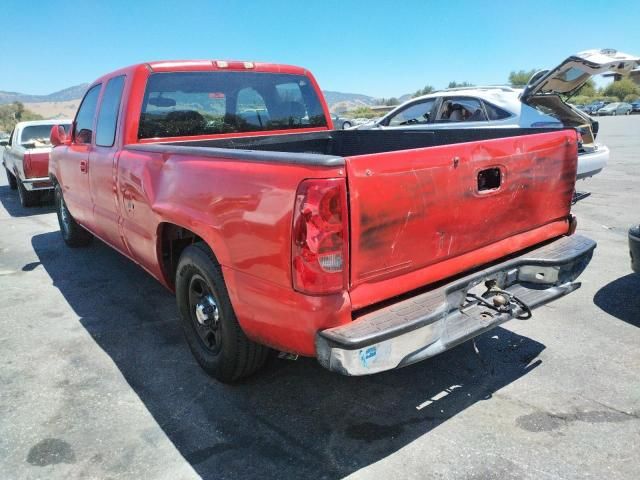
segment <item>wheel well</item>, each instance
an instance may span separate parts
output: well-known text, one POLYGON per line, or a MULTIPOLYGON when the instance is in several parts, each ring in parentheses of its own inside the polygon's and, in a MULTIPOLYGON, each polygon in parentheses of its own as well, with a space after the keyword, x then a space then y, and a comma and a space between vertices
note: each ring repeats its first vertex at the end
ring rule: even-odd
POLYGON ((158 252, 164 274, 168 284, 174 287, 176 270, 181 253, 188 246, 203 240, 197 234, 187 229, 171 223, 162 223, 159 228, 158 243, 158 252))

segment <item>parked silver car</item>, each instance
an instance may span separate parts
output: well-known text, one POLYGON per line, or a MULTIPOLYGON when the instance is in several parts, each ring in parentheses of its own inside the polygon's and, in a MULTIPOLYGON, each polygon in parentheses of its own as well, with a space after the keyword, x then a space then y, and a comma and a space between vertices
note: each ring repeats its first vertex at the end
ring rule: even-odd
POLYGON ((629 115, 633 108, 631 104, 623 102, 615 102, 607 105, 597 110, 596 114, 599 116, 604 116, 629 115))
POLYGON ((345 129, 349 128, 353 126, 353 121, 350 119, 343 118, 334 113, 330 114, 332 121, 333 125, 335 129, 345 129))
POLYGON ((361 125, 357 129, 449 129, 472 128, 500 128, 575 127, 580 131, 582 139, 578 168, 578 179, 589 177, 601 172, 610 157, 608 148, 595 142, 599 126, 597 122, 584 112, 566 103, 560 95, 571 97, 593 76, 605 72, 626 73, 640 64, 640 57, 629 55, 609 49, 584 51, 568 58, 555 68, 535 73, 524 90, 503 86, 471 87, 444 90, 410 100, 394 109, 377 122, 361 125))

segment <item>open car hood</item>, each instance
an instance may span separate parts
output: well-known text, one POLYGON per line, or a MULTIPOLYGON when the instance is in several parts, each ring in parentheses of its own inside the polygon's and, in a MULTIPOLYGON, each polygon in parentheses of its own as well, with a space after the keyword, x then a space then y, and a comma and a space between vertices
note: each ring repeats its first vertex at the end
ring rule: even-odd
POLYGON ((603 49, 601 50, 588 50, 569 57, 558 66, 551 70, 543 70, 533 75, 521 96, 523 102, 534 95, 543 94, 558 94, 571 95, 581 87, 594 75, 610 72, 625 74, 640 65, 640 57, 627 54, 611 49, 603 49))

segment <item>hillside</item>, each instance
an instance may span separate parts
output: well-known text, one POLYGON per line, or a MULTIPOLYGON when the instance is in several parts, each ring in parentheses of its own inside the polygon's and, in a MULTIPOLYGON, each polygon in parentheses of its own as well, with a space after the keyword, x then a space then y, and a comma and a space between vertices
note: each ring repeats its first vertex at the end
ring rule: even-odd
POLYGON ((14 92, 0 91, 0 104, 6 104, 16 102, 28 103, 57 102, 63 102, 71 100, 79 100, 84 94, 88 86, 86 83, 67 88, 47 95, 36 95, 14 92))
MULTIPOLYGON (((89 84, 81 84, 46 95, 36 95, 14 92, 0 91, 0 105, 16 102, 23 102, 29 110, 40 115, 45 118, 69 118, 74 116, 80 101, 89 84)), ((376 105, 378 99, 364 94, 339 92, 335 91, 323 91, 330 109, 335 112, 345 112, 359 107, 376 105)), ((411 95, 404 95, 399 97, 402 102, 408 99, 411 95)))
POLYGON ((44 102, 24 103, 25 107, 31 111, 47 119, 59 118, 60 119, 69 119, 74 117, 80 102, 80 98, 75 100, 48 102, 44 102))

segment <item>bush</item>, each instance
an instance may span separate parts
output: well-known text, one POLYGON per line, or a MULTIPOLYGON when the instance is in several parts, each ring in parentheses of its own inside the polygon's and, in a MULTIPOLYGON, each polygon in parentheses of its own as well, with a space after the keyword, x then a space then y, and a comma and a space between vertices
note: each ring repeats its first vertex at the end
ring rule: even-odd
POLYGON ((27 109, 25 109, 23 104, 19 102, 13 102, 15 103, 4 105, 0 105, 0 131, 11 132, 16 124, 21 121, 38 120, 42 119, 43 117, 27 109))
POLYGON ((537 71, 536 69, 526 71, 524 70, 515 71, 511 71, 509 75, 509 82, 511 86, 516 87, 522 87, 526 86, 529 80, 537 71))
POLYGON ((604 88, 603 92, 606 96, 616 97, 616 101, 621 101, 626 97, 630 95, 640 96, 640 89, 638 85, 634 82, 628 78, 622 78, 621 80, 615 81, 608 85, 604 88))
POLYGON ((594 98, 589 96, 583 95, 576 95, 578 96, 571 97, 568 101, 573 104, 576 105, 586 105, 592 103, 593 99, 594 98))
POLYGON ((628 103, 632 103, 638 100, 640 100, 640 96, 636 94, 630 94, 626 96, 625 96, 623 100, 623 101, 628 103))
POLYGON ((379 117, 383 115, 382 113, 373 111, 368 107, 359 107, 353 110, 345 112, 344 116, 348 118, 367 118, 367 119, 379 117))

